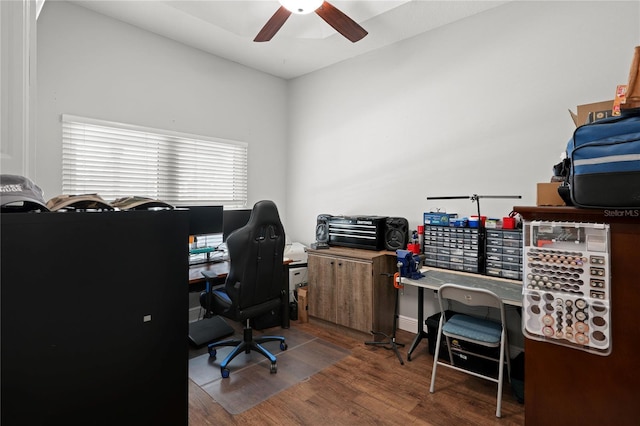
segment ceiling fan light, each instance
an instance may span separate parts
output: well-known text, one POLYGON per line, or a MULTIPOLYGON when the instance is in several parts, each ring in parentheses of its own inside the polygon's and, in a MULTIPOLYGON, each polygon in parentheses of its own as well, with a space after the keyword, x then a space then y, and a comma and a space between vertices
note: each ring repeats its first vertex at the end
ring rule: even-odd
POLYGON ((284 7, 291 12, 295 14, 308 14, 313 12, 321 6, 324 0, 279 0, 280 4, 284 7))

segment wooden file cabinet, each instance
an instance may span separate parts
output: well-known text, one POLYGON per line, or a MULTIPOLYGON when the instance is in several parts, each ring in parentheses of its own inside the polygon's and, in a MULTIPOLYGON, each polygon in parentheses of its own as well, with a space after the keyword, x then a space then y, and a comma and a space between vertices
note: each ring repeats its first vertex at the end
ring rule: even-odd
POLYGON ((394 273, 396 269, 396 258, 395 253, 383 251, 375 251, 336 247, 328 249, 308 251, 309 300, 309 315, 314 318, 361 332, 379 331, 388 334, 392 332, 395 296, 392 278, 385 275, 394 273))
POLYGON ((611 279, 610 309, 611 313, 611 355, 603 356, 547 342, 525 339, 525 419, 527 426, 555 424, 562 425, 622 425, 637 424, 640 416, 639 396, 640 370, 638 366, 638 354, 640 350, 640 329, 637 325, 638 307, 640 299, 638 242, 640 238, 640 217, 637 210, 613 210, 579 209, 571 207, 513 207, 526 220, 536 220, 566 222, 608 223, 610 227, 611 279))

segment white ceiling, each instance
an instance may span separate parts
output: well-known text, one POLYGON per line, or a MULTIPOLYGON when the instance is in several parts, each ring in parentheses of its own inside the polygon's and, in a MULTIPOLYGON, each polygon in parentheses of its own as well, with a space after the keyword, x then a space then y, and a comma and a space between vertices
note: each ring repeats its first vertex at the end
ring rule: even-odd
POLYGON ((428 0, 396 1, 379 0, 329 1, 367 30, 369 34, 359 42, 352 43, 338 33, 314 13, 307 15, 292 14, 271 41, 260 43, 253 42, 254 37, 280 6, 277 0, 236 0, 232 1, 212 0, 73 0, 74 3, 135 26, 255 69, 286 79, 291 79, 419 34, 503 4, 509 1, 462 1, 454 0, 442 1, 428 0))

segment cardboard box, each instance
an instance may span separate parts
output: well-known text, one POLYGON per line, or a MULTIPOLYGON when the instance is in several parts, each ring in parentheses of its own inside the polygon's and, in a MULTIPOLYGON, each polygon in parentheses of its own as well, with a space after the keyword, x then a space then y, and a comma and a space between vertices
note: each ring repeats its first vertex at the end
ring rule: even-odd
POLYGON ((612 116, 614 100, 605 101, 594 103, 581 105, 577 106, 577 114, 569 110, 569 112, 576 126, 577 127, 582 125, 588 123, 612 116))
POLYGON ((566 205, 558 193, 558 188, 561 183, 559 182, 552 182, 548 183, 537 183, 537 206, 563 206, 566 205))
POLYGON ((298 316, 299 322, 304 323, 308 322, 308 310, 307 287, 300 287, 298 290, 298 316))

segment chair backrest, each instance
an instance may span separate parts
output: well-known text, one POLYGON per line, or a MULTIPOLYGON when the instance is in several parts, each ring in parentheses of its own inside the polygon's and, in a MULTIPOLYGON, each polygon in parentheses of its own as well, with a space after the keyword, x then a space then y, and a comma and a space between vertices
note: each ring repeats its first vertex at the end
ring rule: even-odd
POLYGON ((284 275, 283 261, 285 241, 285 233, 275 204, 267 199, 256 203, 253 208, 248 223, 230 234, 227 239, 227 246, 230 262, 230 267, 225 286, 225 290, 238 311, 264 303, 271 300, 280 298, 284 275))
POLYGON ((451 300, 459 302, 469 306, 484 306, 498 309, 500 311, 501 321, 504 325, 505 319, 504 306, 502 300, 494 293, 487 289, 475 288, 448 283, 442 285, 438 290, 438 298, 440 306, 442 312, 446 311, 445 300, 451 300))

